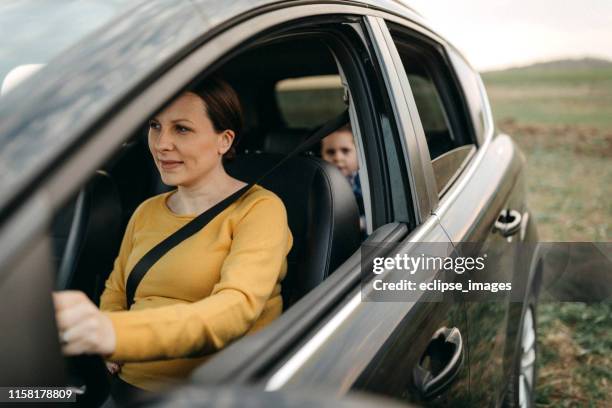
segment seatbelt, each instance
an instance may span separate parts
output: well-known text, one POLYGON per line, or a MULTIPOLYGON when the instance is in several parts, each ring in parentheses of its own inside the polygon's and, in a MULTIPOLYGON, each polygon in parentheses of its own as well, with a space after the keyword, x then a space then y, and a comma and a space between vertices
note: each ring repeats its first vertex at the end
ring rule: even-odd
POLYGON ((129 310, 134 302, 135 293, 138 286, 150 268, 163 256, 170 250, 205 227, 208 223, 229 206, 236 201, 252 187, 291 158, 312 146, 318 142, 324 137, 338 129, 349 121, 348 111, 345 111, 338 116, 328 121, 298 146, 294 150, 284 157, 255 181, 250 183, 236 192, 227 197, 212 207, 196 217, 191 221, 169 236, 146 253, 136 264, 130 273, 127 281, 126 288, 127 308, 129 310))

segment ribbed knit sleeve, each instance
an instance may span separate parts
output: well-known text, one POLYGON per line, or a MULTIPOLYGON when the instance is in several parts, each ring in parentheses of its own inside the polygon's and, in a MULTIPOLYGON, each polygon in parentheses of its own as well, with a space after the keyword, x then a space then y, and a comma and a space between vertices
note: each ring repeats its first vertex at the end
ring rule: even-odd
MULTIPOLYGON (((211 295, 192 303, 182 303, 141 310, 109 312, 116 334, 116 350, 109 358, 116 361, 147 361, 203 355, 219 350, 248 331, 260 315, 265 305, 286 272, 286 257, 291 245, 291 235, 287 225, 287 215, 282 201, 274 195, 263 195, 249 202, 248 209, 234 221, 231 248, 222 265, 220 279, 213 289, 211 295)), ((108 283, 107 305, 113 304, 115 289, 120 289, 119 281, 108 283)), ((282 302, 280 296, 276 293, 277 302, 282 302)))

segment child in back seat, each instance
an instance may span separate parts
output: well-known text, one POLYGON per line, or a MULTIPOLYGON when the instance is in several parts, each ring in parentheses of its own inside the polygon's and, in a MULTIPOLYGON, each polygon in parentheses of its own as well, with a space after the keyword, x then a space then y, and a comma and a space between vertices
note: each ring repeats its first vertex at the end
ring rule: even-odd
POLYGON ((347 179, 351 185, 358 204, 360 216, 360 228, 364 239, 366 235, 365 214, 360 181, 358 172, 359 168, 356 149, 354 142, 350 123, 348 123, 322 139, 321 148, 321 157, 326 161, 336 166, 347 179))

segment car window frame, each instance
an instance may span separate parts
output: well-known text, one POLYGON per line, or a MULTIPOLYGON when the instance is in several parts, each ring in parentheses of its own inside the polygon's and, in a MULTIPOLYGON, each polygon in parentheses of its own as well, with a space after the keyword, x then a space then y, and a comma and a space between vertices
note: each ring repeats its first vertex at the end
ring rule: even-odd
MULTIPOLYGON (((458 174, 454 182, 447 190, 444 195, 435 200, 438 203, 432 207, 431 213, 439 215, 447 211, 453 204, 464 189, 475 172, 482 160, 495 135, 496 131, 491 107, 484 84, 480 76, 478 76, 481 98, 485 116, 485 132, 479 144, 478 148, 471 159, 465 166, 461 174, 458 174)), ((380 18, 400 24, 413 31, 427 36, 442 46, 448 55, 450 49, 465 59, 452 43, 450 43, 432 29, 425 26, 422 17, 415 13, 408 10, 403 13, 394 13, 386 11, 376 10, 371 10, 369 16, 380 18)), ((454 65, 452 71, 454 74, 454 65)))
POLYGON ((464 96, 465 102, 472 120, 475 135, 479 146, 483 145, 488 138, 492 135, 495 126, 488 97, 484 83, 479 73, 470 63, 461 52, 452 46, 447 46, 446 50, 452 70, 460 89, 464 96), (478 99, 477 103, 482 113, 482 129, 475 123, 479 120, 476 117, 475 108, 472 102, 473 99, 478 99), (468 95, 470 84, 466 83, 471 80, 475 86, 478 94, 475 98, 468 95), (461 71, 465 72, 462 75, 461 71))
POLYGON ((378 67, 382 74, 392 106, 395 122, 399 131, 400 141, 404 155, 405 166, 408 172, 413 202, 416 225, 420 225, 428 219, 432 209, 437 205, 437 195, 434 191, 435 182, 424 133, 418 115, 415 102, 405 74, 399 75, 398 71, 404 72, 399 55, 381 16, 368 15, 365 19, 369 37, 376 54, 378 67))
MULTIPOLYGON (((389 168, 390 157, 385 132, 385 112, 390 110, 385 93, 379 91, 380 78, 377 78, 374 66, 367 57, 355 55, 344 55, 345 59, 350 58, 354 60, 350 67, 350 81, 337 55, 334 54, 343 85, 347 91, 349 103, 348 108, 354 139, 357 149, 359 165, 359 175, 361 182, 365 213, 366 231, 368 236, 379 228, 393 222, 405 223, 412 230, 416 223, 410 213, 403 217, 397 212, 398 201, 404 200, 409 213, 412 209, 412 200, 407 174, 392 174, 389 168), (358 82, 356 76, 360 76, 362 85, 359 89, 359 94, 355 95, 355 87, 350 88, 349 81, 358 82), (399 179, 402 186, 393 188, 394 179, 399 179), (370 168, 376 171, 374 177, 370 177, 370 168), (359 120, 369 115, 373 120, 359 120), (365 135, 375 135, 366 139, 365 135), (361 57, 364 61, 356 62, 361 57), (366 107, 365 100, 370 102, 366 107)), ((365 31, 364 22, 360 18, 351 24, 355 30, 363 35, 365 31)), ((363 36, 361 40, 364 52, 371 52, 363 41, 363 36)), ((388 128, 393 132, 393 125, 388 128)))
MULTIPOLYGON (((440 206, 448 201, 450 196, 458 193, 454 192, 460 190, 465 183, 464 179, 482 155, 480 150, 488 140, 492 132, 490 127, 486 127, 487 133, 483 143, 476 133, 472 123, 472 116, 464 92, 463 86, 460 82, 451 59, 447 55, 449 49, 454 49, 451 45, 436 34, 413 22, 391 14, 385 14, 377 17, 385 35, 389 39, 387 43, 391 53, 397 60, 400 66, 398 70, 404 91, 408 95, 409 107, 416 111, 412 114, 416 128, 417 146, 425 145, 425 149, 421 150, 422 160, 421 164, 425 169, 425 181, 429 188, 420 190, 420 201, 424 200, 426 195, 429 200, 431 213, 437 212, 440 206), (406 74, 401 63, 401 59, 387 25, 387 21, 399 26, 403 29, 424 37, 435 44, 438 49, 449 73, 452 84, 462 103, 463 114, 466 118, 472 144, 476 149, 470 153, 456 171, 450 178, 451 182, 439 187, 436 182, 424 132, 406 74)), ((485 115, 485 123, 491 123, 490 106, 481 99, 485 115)), ((484 95, 481 88, 481 98, 486 98, 486 92, 484 95)))
POLYGON ((415 49, 410 52, 423 59, 424 65, 436 90, 450 133, 462 138, 465 143, 478 145, 478 140, 471 113, 464 90, 457 76, 453 62, 447 52, 445 46, 429 36, 415 32, 409 28, 392 21, 390 28, 385 19, 384 24, 390 33, 395 32, 394 45, 398 42, 403 42, 405 47, 415 49))
MULTIPOLYGON (((233 345, 253 343, 258 343, 258 338, 267 338, 265 351, 255 357, 249 354, 249 360, 233 364, 240 366, 238 370, 227 377, 235 381, 246 380, 254 376, 258 376, 261 365, 270 366, 270 360, 279 358, 278 350, 282 350, 295 340, 290 339, 303 338, 303 334, 299 335, 299 331, 308 330, 318 322, 328 320, 330 311, 345 304, 343 300, 338 305, 338 299, 343 299, 345 295, 358 288, 360 280, 360 266, 361 248, 333 272, 330 277, 307 294, 290 309, 284 313, 268 327, 259 332, 256 337, 250 336, 233 345), (279 338, 280 333, 293 337, 279 338), (278 344, 271 344, 273 339, 278 344)), ((408 234, 407 224, 401 223, 382 223, 390 218, 390 214, 381 214, 377 220, 374 213, 375 223, 382 224, 374 230, 372 239, 379 239, 386 242, 393 242, 402 238, 408 234)), ((360 18, 364 16, 361 9, 351 6, 336 5, 332 7, 321 8, 316 6, 294 6, 293 9, 302 9, 312 11, 314 15, 322 15, 340 14, 355 15, 360 18)), ((226 366, 232 366, 231 358, 239 358, 238 353, 225 353, 223 362, 218 369, 209 369, 208 371, 230 370, 226 366)), ((203 374, 198 379, 208 383, 220 381, 216 373, 214 379, 202 380, 207 375, 203 374)), ((272 26, 278 24, 278 17, 265 16, 275 22, 272 26)), ((362 120, 356 124, 362 125, 362 120)), ((366 146, 363 150, 370 148, 366 146)))

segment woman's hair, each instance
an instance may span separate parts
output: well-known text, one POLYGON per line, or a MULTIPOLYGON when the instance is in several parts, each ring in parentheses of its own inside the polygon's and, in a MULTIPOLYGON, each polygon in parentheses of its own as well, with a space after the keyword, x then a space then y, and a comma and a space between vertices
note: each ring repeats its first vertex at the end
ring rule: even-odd
POLYGON ((209 117, 216 132, 221 132, 227 129, 231 130, 236 134, 231 147, 223 156, 224 159, 231 159, 235 157, 236 153, 235 147, 239 140, 243 127, 243 114, 241 105, 237 94, 233 88, 225 81, 217 77, 209 77, 191 91, 202 99, 204 103, 208 117, 209 117))

